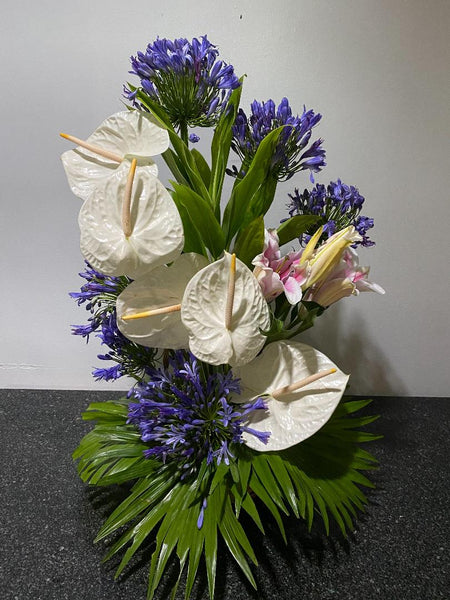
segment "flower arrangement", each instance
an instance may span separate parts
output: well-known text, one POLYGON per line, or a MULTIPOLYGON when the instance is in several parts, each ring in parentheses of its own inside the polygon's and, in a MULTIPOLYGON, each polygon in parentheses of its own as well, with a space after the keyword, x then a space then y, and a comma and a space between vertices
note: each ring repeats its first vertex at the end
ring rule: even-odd
POLYGON ((231 66, 219 59, 217 48, 205 36, 199 39, 158 39, 131 59, 132 71, 141 81, 123 88, 128 108, 106 119, 86 140, 60 134, 77 146, 61 156, 70 187, 83 201, 80 212, 81 250, 86 262, 81 291, 70 295, 89 312, 88 324, 73 327, 73 332, 86 338, 95 333, 108 350, 98 357, 108 365, 94 370, 94 378, 110 381, 127 375, 136 381, 125 399, 89 405, 83 417, 96 423, 74 453, 82 480, 96 486, 130 483, 128 497, 111 513, 96 539, 114 538, 106 558, 123 553, 116 575, 120 575, 147 538, 156 543, 151 559, 148 598, 152 599, 170 558, 177 558, 180 570, 177 585, 185 573, 185 597, 189 597, 202 556, 206 567, 210 598, 214 597, 218 542, 220 536, 250 582, 256 584, 248 561, 256 563, 255 552, 239 518, 244 512, 264 531, 259 509, 266 507, 284 534, 283 515, 291 512, 311 525, 315 515, 322 519, 327 533, 331 516, 345 535, 368 500, 360 487, 374 487, 362 472, 374 468, 377 461, 359 445, 377 436, 358 429, 376 418, 355 415, 369 402, 342 398, 349 378, 325 355, 294 338, 312 326, 316 318, 339 299, 366 291, 385 293, 380 286, 368 280, 369 267, 360 267, 356 247, 374 245, 367 235, 374 221, 360 214, 364 201, 357 188, 338 181, 291 193, 286 219, 275 228, 267 228, 263 219, 275 198, 277 183, 303 171, 319 174, 325 165, 324 141, 312 133, 323 117, 309 109, 295 116, 287 100, 251 103, 249 117, 239 105, 243 82, 231 66), (208 160, 193 147, 200 127, 214 128, 208 160), (174 177, 166 187, 159 179, 155 157, 161 155, 174 177), (233 178, 231 194, 225 203, 222 198, 225 176, 233 178), (230 150, 240 159, 240 167, 228 167, 230 150))

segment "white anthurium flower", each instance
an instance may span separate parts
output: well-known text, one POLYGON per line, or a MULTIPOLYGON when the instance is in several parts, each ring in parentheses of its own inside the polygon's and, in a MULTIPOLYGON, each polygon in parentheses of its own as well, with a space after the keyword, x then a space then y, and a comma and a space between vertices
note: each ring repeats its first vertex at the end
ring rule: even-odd
POLYGON ((124 233, 123 208, 126 197, 126 189, 129 182, 129 164, 123 163, 117 168, 118 177, 105 179, 95 190, 91 197, 82 206, 79 216, 81 239, 80 245, 83 256, 95 269, 105 274, 115 276, 126 275, 133 279, 158 266, 171 262, 181 254, 184 243, 183 226, 176 206, 169 193, 160 181, 148 171, 141 169, 137 170, 131 182, 131 191, 129 195, 129 216, 130 232, 124 233))
POLYGON ((328 421, 338 404, 344 392, 349 376, 340 371, 326 356, 310 346, 296 342, 281 341, 269 344, 260 355, 250 363, 234 371, 235 375, 241 379, 241 395, 234 397, 233 402, 246 403, 263 396, 267 405, 267 411, 254 411, 249 414, 248 427, 261 432, 270 432, 270 436, 266 445, 249 433, 244 433, 244 442, 253 449, 260 451, 279 451, 299 443, 313 435, 328 421))
POLYGON ((267 338, 259 330, 268 330, 270 325, 270 315, 268 305, 256 279, 246 265, 225 251, 223 258, 209 265, 197 273, 187 285, 182 301, 181 318, 189 334, 189 346, 192 353, 201 360, 213 365, 228 364, 232 366, 245 364, 251 361, 262 348, 267 338))
MULTIPOLYGON (((108 156, 104 156, 81 145, 64 153, 61 158, 72 192, 83 200, 87 200, 104 180, 122 174, 117 169, 122 162, 128 163, 128 169, 132 159, 137 158, 138 170, 143 167, 156 177, 158 173, 158 168, 152 157, 163 153, 169 146, 169 137, 167 131, 155 123, 151 116, 143 112, 132 110, 126 110, 115 114, 106 119, 83 143, 106 152, 108 156)), ((62 133, 62 137, 82 144, 82 141, 62 133)))
POLYGON ((201 269, 208 265, 208 261, 204 256, 193 253, 188 253, 180 256, 169 266, 160 266, 133 282, 119 295, 116 303, 117 323, 119 329, 125 337, 138 344, 151 347, 174 349, 188 348, 188 333, 181 321, 180 308, 182 299, 186 286, 192 277, 201 269), (166 306, 168 310, 160 313, 166 306))

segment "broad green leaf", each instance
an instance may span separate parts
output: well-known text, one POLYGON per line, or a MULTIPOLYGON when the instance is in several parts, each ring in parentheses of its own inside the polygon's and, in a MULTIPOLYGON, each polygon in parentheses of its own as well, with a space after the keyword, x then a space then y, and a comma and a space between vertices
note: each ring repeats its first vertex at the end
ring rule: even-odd
POLYGON ((169 147, 162 155, 162 156, 170 170, 173 175, 178 183, 186 185, 190 185, 183 174, 183 167, 176 153, 169 147))
POLYGON ((206 187, 209 188, 211 179, 211 170, 208 164, 203 156, 199 151, 194 148, 190 151, 195 161, 198 170, 206 187))
POLYGON ((223 232, 209 204, 200 196, 188 187, 178 184, 174 184, 174 191, 172 195, 174 201, 178 208, 181 206, 186 210, 200 235, 201 239, 204 244, 216 258, 222 253, 225 244, 223 232))
POLYGON ((286 220, 278 227, 277 232, 279 239, 279 245, 281 246, 299 237, 304 233, 318 221, 318 217, 314 215, 296 215, 286 220))
POLYGON ((183 250, 186 254, 192 252, 206 256, 208 255, 205 245, 199 232, 193 220, 190 215, 189 210, 180 202, 177 206, 183 226, 184 235, 185 241, 183 250))
POLYGON ((266 214, 272 204, 276 190, 278 181, 269 173, 262 185, 260 187, 257 194, 254 195, 248 205, 244 216, 242 228, 244 227, 258 217, 266 214))
POLYGON ((228 161, 232 138, 232 127, 235 121, 239 106, 240 98, 242 91, 242 86, 243 78, 240 78, 241 86, 233 91, 227 104, 227 108, 222 114, 215 128, 211 146, 211 159, 212 163, 211 172, 211 178, 209 190, 216 216, 220 210, 220 201, 225 173, 228 161))
POLYGON ((264 206, 267 212, 270 205, 266 206, 266 196, 271 195, 266 191, 273 187, 270 166, 283 126, 271 132, 262 140, 254 157, 249 170, 242 180, 237 183, 233 189, 231 197, 225 209, 223 222, 223 226, 226 236, 227 248, 239 229, 244 228, 255 218, 266 213, 254 210, 254 206, 264 206))
POLYGON ((265 232, 263 216, 259 216, 250 223, 245 229, 241 229, 238 235, 235 243, 234 250, 239 259, 251 269, 252 260, 263 251, 265 232))
POLYGON ((179 159, 179 169, 181 172, 181 166, 183 169, 182 174, 188 182, 191 189, 202 197, 211 207, 212 205, 211 198, 203 180, 194 157, 188 147, 174 131, 168 130, 169 137, 173 147, 179 159))

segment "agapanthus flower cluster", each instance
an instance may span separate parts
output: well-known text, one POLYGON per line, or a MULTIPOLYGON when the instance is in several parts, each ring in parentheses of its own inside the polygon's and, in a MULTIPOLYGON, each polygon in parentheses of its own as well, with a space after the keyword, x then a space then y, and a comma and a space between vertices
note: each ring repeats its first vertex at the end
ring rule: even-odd
POLYGON ((297 171, 306 170, 313 172, 319 172, 325 164, 325 151, 322 147, 323 140, 319 138, 310 144, 313 129, 323 117, 312 110, 307 111, 305 107, 301 115, 294 116, 287 98, 283 98, 277 108, 271 99, 265 102, 254 101, 251 105, 251 113, 249 117, 240 108, 233 129, 233 140, 232 147, 242 160, 241 174, 247 170, 262 140, 272 131, 281 126, 286 126, 280 136, 271 164, 271 173, 278 180, 289 180, 297 171))
POLYGON ((149 369, 150 381, 138 383, 132 391, 137 403, 130 403, 129 422, 137 426, 141 433, 141 438, 150 447, 145 452, 145 456, 157 458, 163 461, 176 460, 186 474, 192 472, 205 457, 208 464, 220 464, 223 460, 227 465, 234 456, 233 451, 234 445, 243 443, 242 435, 246 432, 255 436, 264 443, 268 440, 269 434, 255 430, 246 425, 247 416, 255 410, 264 411, 266 406, 261 398, 250 404, 231 404, 230 395, 240 393, 239 381, 227 367, 213 368, 197 360, 189 351, 175 351, 169 359, 167 368, 149 369))
POLYGON ((85 308, 92 314, 86 325, 76 325, 72 326, 72 333, 75 335, 80 335, 88 339, 90 334, 97 330, 106 316, 106 319, 114 309, 117 297, 127 286, 130 281, 127 277, 115 277, 106 275, 94 269, 85 261, 86 266, 85 271, 79 273, 79 276, 86 280, 79 292, 70 292, 69 296, 77 301, 78 306, 86 304, 85 308))
MULTIPOLYGON (((240 82, 234 72, 234 67, 218 59, 218 49, 204 36, 199 39, 195 38, 190 42, 184 38, 172 40, 159 38, 154 42, 149 44, 145 52, 138 52, 136 57, 131 57, 132 72, 141 79, 141 91, 162 106, 171 119, 174 126, 181 127, 210 126, 214 124, 226 105, 232 90, 240 86, 240 82)), ((125 87, 125 94, 136 106, 143 108, 137 98, 137 89, 125 87)), ((193 135, 190 141, 196 141, 197 136, 193 135)))
MULTIPOLYGON (((311 191, 306 189, 300 194, 297 188, 294 193, 289 195, 291 201, 288 206, 290 216, 301 215, 316 215, 320 217, 320 221, 313 226, 315 230, 319 224, 323 226, 324 238, 328 238, 349 225, 353 225, 361 237, 361 241, 356 242, 353 247, 360 245, 367 247, 375 245, 367 235, 367 231, 375 225, 373 219, 360 214, 365 199, 353 185, 346 185, 339 179, 335 182, 331 182, 326 186, 318 183, 311 191)), ((301 241, 307 243, 312 232, 302 235, 301 241)))
POLYGON ((109 346, 108 352, 96 355, 100 360, 116 362, 112 367, 96 368, 92 372, 96 380, 102 379, 108 381, 114 380, 126 375, 139 379, 145 374, 147 368, 155 362, 156 350, 135 344, 124 336, 117 327, 116 308, 117 296, 127 287, 131 280, 125 277, 114 277, 105 275, 97 271, 86 262, 86 270, 78 274, 87 281, 81 288, 80 292, 72 292, 68 294, 77 301, 78 305, 85 304, 85 307, 91 314, 86 325, 72 325, 72 334, 84 337, 88 340, 90 335, 95 332, 103 345, 109 346))

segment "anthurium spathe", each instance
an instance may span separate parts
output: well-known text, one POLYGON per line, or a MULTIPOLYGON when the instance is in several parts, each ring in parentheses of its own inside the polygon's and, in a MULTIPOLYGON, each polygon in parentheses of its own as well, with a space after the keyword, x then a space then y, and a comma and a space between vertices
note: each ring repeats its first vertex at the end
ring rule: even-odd
POLYGON ((325 355, 310 346, 301 343, 281 341, 270 344, 250 363, 234 371, 241 380, 241 395, 232 399, 236 402, 250 402, 264 396, 268 410, 249 415, 248 426, 260 432, 269 431, 270 435, 267 445, 261 442, 255 437, 244 433, 245 443, 253 449, 263 451, 279 451, 299 443, 313 435, 328 421, 343 395, 349 376, 340 371, 325 355), (295 384, 303 384, 299 389, 295 389, 295 384), (329 373, 323 377, 319 375, 329 373))
POLYGON ((133 279, 158 266, 171 262, 180 255, 184 244, 183 226, 177 209, 169 193, 159 180, 146 169, 138 169, 130 185, 130 174, 129 165, 123 162, 116 171, 117 176, 105 179, 98 185, 90 198, 84 202, 79 215, 79 223, 81 234, 80 246, 83 255, 90 265, 103 274, 115 276, 125 275, 133 279), (124 226, 124 204, 128 202, 128 232, 124 226))
MULTIPOLYGON (((133 158, 137 158, 139 170, 142 166, 156 177, 159 170, 152 157, 163 153, 169 147, 169 137, 167 131, 159 126, 148 113, 132 110, 117 113, 107 118, 86 140, 86 144, 99 150, 94 151, 80 145, 74 150, 69 150, 62 155, 62 160, 69 184, 74 194, 85 200, 89 198, 97 187, 107 178, 120 176, 119 165, 123 162, 130 163, 133 158), (100 154, 101 150, 106 151, 107 156, 100 154)), ((70 140, 72 136, 62 135, 70 140)))
POLYGON ((188 333, 181 321, 180 310, 183 295, 187 284, 194 275, 209 263, 204 256, 193 253, 188 253, 180 256, 169 266, 163 265, 153 270, 132 283, 119 295, 116 303, 117 323, 120 330, 127 338, 136 343, 145 346, 172 349, 188 348, 188 333), (133 317, 152 311, 157 311, 167 306, 173 310, 137 318, 133 317))
POLYGON ((257 281, 250 270, 238 259, 226 252, 221 259, 209 265, 197 273, 187 285, 182 301, 181 318, 189 334, 189 346, 191 351, 198 359, 213 365, 228 364, 232 366, 245 364, 251 361, 263 347, 266 337, 261 334, 261 330, 269 330, 270 316, 268 305, 257 281))

